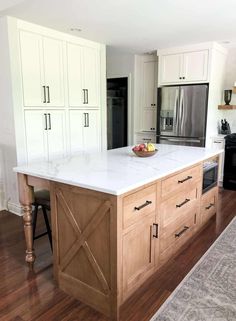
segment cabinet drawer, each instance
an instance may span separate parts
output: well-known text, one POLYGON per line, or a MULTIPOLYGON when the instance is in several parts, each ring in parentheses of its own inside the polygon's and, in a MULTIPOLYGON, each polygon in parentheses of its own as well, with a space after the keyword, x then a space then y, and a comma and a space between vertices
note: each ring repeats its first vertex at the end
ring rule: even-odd
POLYGON ((202 167, 203 166, 199 165, 194 167, 180 173, 172 176, 162 181, 162 187, 161 192, 162 198, 164 198, 178 192, 183 190, 183 189, 187 191, 193 188, 201 178, 202 167))
POLYGON ((143 217, 148 214, 154 212, 156 209, 156 185, 151 186, 139 191, 125 197, 123 201, 123 228, 125 228, 137 222, 143 217))
POLYGON ((198 198, 198 190, 199 189, 195 188, 187 192, 185 192, 179 193, 175 196, 164 202, 162 202, 161 207, 161 228, 164 229, 171 223, 172 223, 182 218, 186 213, 190 212, 193 208, 197 206, 198 198))
POLYGON ((218 189, 217 187, 210 190, 202 196, 201 201, 201 223, 203 224, 208 220, 216 213, 217 209, 217 201, 218 193, 218 189))
POLYGON ((179 242, 182 244, 188 239, 188 237, 192 235, 192 232, 197 223, 197 214, 198 210, 197 207, 195 207, 180 220, 178 222, 174 222, 164 229, 161 229, 160 248, 161 252, 165 251, 168 247, 173 246, 177 246, 179 242))

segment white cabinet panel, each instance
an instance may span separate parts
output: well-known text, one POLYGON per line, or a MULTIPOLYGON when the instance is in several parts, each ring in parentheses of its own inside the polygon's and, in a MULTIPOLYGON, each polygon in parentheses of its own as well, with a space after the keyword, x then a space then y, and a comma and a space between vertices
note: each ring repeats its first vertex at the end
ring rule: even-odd
POLYGON ((86 111, 84 117, 85 115, 85 125, 83 129, 84 129, 84 148, 85 150, 96 151, 100 151, 101 149, 100 145, 101 146, 100 142, 101 132, 99 131, 100 125, 99 127, 100 121, 100 115, 99 111, 93 110, 91 111, 86 111))
POLYGON ((20 31, 20 45, 21 63, 21 67, 23 86, 23 95, 24 105, 28 107, 35 106, 41 106, 45 105, 44 95, 43 90, 44 81, 43 68, 42 64, 43 64, 41 53, 41 36, 37 35, 33 33, 24 31, 20 31))
POLYGON ((51 111, 47 111, 47 125, 48 131, 47 129, 48 139, 48 159, 50 160, 57 157, 62 157, 66 155, 66 135, 65 116, 65 112, 62 110, 49 110, 51 111))
POLYGON ((204 50, 200 51, 184 53, 184 69, 183 73, 185 82, 186 81, 202 81, 207 80, 208 70, 208 50, 204 50))
POLYGON ((83 150, 83 128, 85 124, 85 122, 84 115, 82 110, 70 110, 69 113, 69 133, 70 151, 71 153, 75 153, 79 151, 83 150))
POLYGON ((96 110, 70 110, 70 123, 69 127, 70 135, 70 149, 71 153, 75 153, 82 150, 91 151, 101 151, 100 135, 101 137, 100 128, 100 112, 96 110))
POLYGON ((142 126, 142 130, 145 131, 155 131, 156 129, 156 110, 155 110, 151 108, 145 108, 143 111, 142 126))
POLYGON ((55 107, 61 107, 65 105, 64 98, 64 87, 63 64, 63 58, 62 41, 51 38, 43 37, 43 42, 44 64, 45 82, 47 98, 47 105, 55 107))
POLYGON ((154 61, 146 61, 148 62, 144 62, 143 68, 144 67, 143 73, 144 71, 143 78, 143 88, 144 92, 143 97, 143 106, 144 108, 149 107, 154 107, 156 104, 157 87, 156 80, 156 62, 154 61))
POLYGON ((182 77, 181 73, 182 67, 182 54, 167 54, 169 55, 165 55, 161 56, 160 66, 161 68, 160 72, 161 78, 161 82, 164 83, 177 83, 181 81, 180 77, 182 77))
POLYGON ((156 143, 156 134, 154 133, 150 133, 140 132, 142 133, 137 133, 135 136, 135 144, 148 143, 148 142, 152 143, 156 143))
POLYGON ((76 107, 83 106, 84 102, 83 82, 82 73, 83 72, 82 63, 83 48, 79 45, 67 43, 67 57, 68 79, 68 86, 69 102, 69 106, 74 107, 76 107))
POLYGON ((28 162, 30 162, 38 160, 47 160, 48 156, 48 154, 47 149, 48 151, 47 143, 46 116, 47 115, 42 112, 44 111, 39 111, 35 110, 33 111, 27 110, 29 111, 25 111, 25 130, 27 150, 27 156, 28 162))
POLYGON ((84 76, 83 87, 86 91, 85 95, 88 95, 85 99, 86 103, 86 106, 92 107, 96 107, 99 106, 99 90, 98 92, 99 84, 99 54, 98 50, 94 48, 84 47, 83 50, 83 63, 84 73, 83 71, 84 76))

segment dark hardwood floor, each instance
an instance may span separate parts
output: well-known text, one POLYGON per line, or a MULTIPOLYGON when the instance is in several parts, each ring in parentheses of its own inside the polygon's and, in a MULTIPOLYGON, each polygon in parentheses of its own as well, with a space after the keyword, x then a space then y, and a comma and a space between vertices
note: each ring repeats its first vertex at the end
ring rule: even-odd
MULTIPOLYGON (((53 280, 52 269, 52 260, 50 246, 47 237, 42 238, 35 241, 35 246, 37 258, 35 265, 34 272, 30 272, 24 261, 24 252, 25 248, 22 219, 5 211, 0 213, 0 320, 8 321, 9 320, 20 321, 24 320, 53 321, 108 321, 108 319, 87 306, 73 299, 57 288, 53 280)), ((216 225, 214 217, 185 249, 176 257, 171 260, 152 277, 123 305, 121 313, 121 321, 148 321, 190 270, 211 245, 217 237, 229 223, 236 214, 236 192, 230 191, 221 191, 219 208, 222 219, 218 230, 216 232, 216 225)))

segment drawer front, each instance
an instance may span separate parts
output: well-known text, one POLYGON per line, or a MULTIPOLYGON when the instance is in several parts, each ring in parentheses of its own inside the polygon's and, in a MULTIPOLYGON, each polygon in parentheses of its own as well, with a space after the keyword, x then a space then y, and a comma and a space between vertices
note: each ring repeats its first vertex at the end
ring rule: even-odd
POLYGON ((217 208, 218 188, 216 187, 204 194, 203 195, 201 199, 201 223, 203 224, 207 221, 216 213, 217 209, 217 208))
POLYGON ((156 184, 139 191, 125 197, 124 196, 123 205, 123 228, 126 228, 137 222, 143 217, 153 212, 155 212, 156 208, 156 184))
POLYGON ((187 192, 180 193, 166 201, 161 203, 161 219, 160 224, 161 222, 161 228, 164 229, 170 224, 180 219, 187 213, 191 212, 191 210, 197 206, 198 198, 198 190, 199 189, 195 188, 187 192))
POLYGON ((173 223, 163 230, 161 229, 160 249, 161 253, 163 252, 171 246, 178 247, 179 243, 183 244, 193 233, 194 228, 196 227, 197 221, 198 209, 196 208, 191 211, 191 213, 187 213, 183 219, 173 223))
POLYGON ((201 178, 202 171, 202 167, 203 166, 199 165, 192 168, 175 175, 163 180, 162 183, 162 187, 161 192, 162 198, 165 198, 179 192, 183 190, 183 189, 187 191, 193 188, 201 178))

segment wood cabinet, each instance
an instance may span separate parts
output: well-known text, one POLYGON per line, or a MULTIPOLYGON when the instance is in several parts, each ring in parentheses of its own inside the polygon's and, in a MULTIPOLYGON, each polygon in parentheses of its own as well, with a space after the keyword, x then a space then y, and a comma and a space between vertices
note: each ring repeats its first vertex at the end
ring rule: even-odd
POLYGON ((65 116, 65 112, 62 110, 25 110, 25 126, 26 136, 27 154, 28 162, 39 160, 51 160, 57 157, 66 155, 66 139, 65 116))
POLYGON ((69 99, 69 107, 99 107, 99 51, 95 48, 86 47, 75 44, 69 43, 67 45, 67 55, 68 77, 69 99))
POLYGON ((21 70, 22 76, 23 84, 22 82, 24 106, 29 107, 47 107, 45 106, 54 107, 63 107, 65 103, 65 95, 63 61, 62 41, 55 39, 39 35, 32 32, 24 31, 20 30, 21 70))
POLYGON ((70 139, 69 137, 70 145, 70 152, 73 153, 83 150, 100 151, 101 147, 100 138, 101 140, 100 131, 100 112, 97 110, 69 110, 69 131, 70 139))
POLYGON ((202 225, 208 221, 217 211, 218 193, 218 187, 215 187, 202 195, 201 200, 201 223, 202 225))
POLYGON ((160 54, 159 59, 159 85, 170 84, 176 84, 196 82, 207 82, 208 78, 209 50, 205 49, 203 50, 199 50, 182 52, 178 52, 174 53, 172 49, 169 54, 167 49, 166 53, 160 54))

